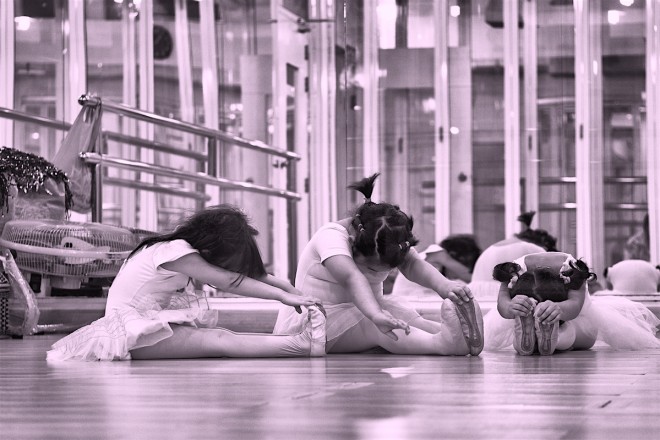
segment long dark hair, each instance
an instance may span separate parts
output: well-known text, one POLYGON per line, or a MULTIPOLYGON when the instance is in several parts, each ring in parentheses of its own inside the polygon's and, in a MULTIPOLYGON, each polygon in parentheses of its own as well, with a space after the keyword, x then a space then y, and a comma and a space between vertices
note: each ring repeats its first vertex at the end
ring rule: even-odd
POLYGON ((185 240, 194 248, 199 251, 201 257, 209 263, 216 266, 240 274, 231 284, 239 285, 244 277, 258 278, 267 274, 255 238, 258 234, 257 230, 249 224, 248 218, 239 208, 229 205, 219 205, 207 208, 194 214, 186 219, 172 232, 146 238, 130 253, 128 260, 140 250, 161 242, 166 242, 179 239, 185 240))
POLYGON ((380 173, 376 173, 348 186, 348 188, 353 189, 363 194, 365 198, 365 202, 355 210, 352 221, 352 225, 356 231, 356 236, 353 246, 353 252, 367 257, 375 255, 379 256, 380 262, 393 268, 402 264, 410 248, 418 243, 418 239, 412 234, 413 218, 401 211, 399 206, 388 203, 375 203, 371 201, 375 181, 380 173))

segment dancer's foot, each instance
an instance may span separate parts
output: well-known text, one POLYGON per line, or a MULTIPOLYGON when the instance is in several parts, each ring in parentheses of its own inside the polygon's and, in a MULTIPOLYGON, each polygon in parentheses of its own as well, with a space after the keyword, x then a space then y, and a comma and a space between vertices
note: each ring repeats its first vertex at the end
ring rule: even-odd
POLYGON ((324 311, 318 305, 315 305, 307 307, 307 318, 305 322, 303 331, 301 335, 305 337, 309 341, 310 347, 310 357, 314 357, 325 356, 326 334, 326 319, 324 311))
POLYGON ((527 356, 533 354, 536 343, 535 326, 535 317, 531 314, 526 316, 516 316, 514 319, 514 348, 518 354, 527 356))
POLYGON ((557 322, 549 325, 541 323, 538 319, 534 319, 534 323, 535 331, 538 343, 538 350, 541 355, 549 355, 553 354, 557 346, 558 338, 558 331, 559 323, 557 322))
POLYGON ((462 332, 469 349, 469 354, 475 356, 480 354, 484 347, 483 330, 483 318, 479 304, 474 300, 456 306, 457 313, 461 326, 462 332))

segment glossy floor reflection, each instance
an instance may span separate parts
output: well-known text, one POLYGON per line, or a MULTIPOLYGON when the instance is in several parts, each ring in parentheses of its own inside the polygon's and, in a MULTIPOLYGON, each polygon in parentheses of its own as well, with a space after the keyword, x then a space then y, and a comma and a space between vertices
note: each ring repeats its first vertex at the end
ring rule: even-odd
POLYGON ((606 349, 565 353, 549 357, 519 357, 512 351, 484 354, 477 358, 379 355, 337 355, 319 359, 280 359, 248 360, 226 359, 46 364, 44 351, 58 337, 48 336, 13 340, 0 340, 0 439, 46 438, 177 439, 446 439, 450 438, 519 439, 632 439, 657 438, 660 433, 660 351, 614 352, 606 349))

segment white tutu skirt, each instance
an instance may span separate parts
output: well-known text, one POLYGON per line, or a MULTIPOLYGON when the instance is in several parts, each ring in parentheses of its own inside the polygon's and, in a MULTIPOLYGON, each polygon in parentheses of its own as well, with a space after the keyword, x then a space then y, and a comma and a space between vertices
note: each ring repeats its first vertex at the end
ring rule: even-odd
MULTIPOLYGON (((342 303, 338 304, 322 304, 327 314, 326 321, 326 351, 332 348, 337 339, 364 319, 367 319, 363 313, 352 303, 342 303)), ((291 335, 301 333, 304 321, 303 315, 298 314, 292 307, 286 306, 282 306, 279 310, 278 317, 272 334, 285 335, 291 335)), ((386 310, 396 318, 400 319, 407 323, 421 316, 417 311, 401 304, 394 300, 386 298, 379 298, 378 300, 383 310, 386 310)))
MULTIPOLYGON (((596 336, 597 341, 606 344, 616 350, 635 350, 660 348, 660 340, 656 336, 660 320, 644 305, 625 298, 613 296, 598 296, 589 298, 579 315, 572 322, 583 331, 592 335, 596 336)), ((514 338, 514 319, 503 319, 496 309, 492 309, 484 318, 484 350, 491 351, 503 349, 512 345, 514 338)))
POLYGON ((153 345, 172 336, 173 332, 170 324, 189 325, 195 327, 216 327, 218 318, 216 311, 197 308, 154 310, 140 311, 133 308, 112 310, 109 314, 74 332, 55 343, 47 354, 47 361, 78 360, 88 361, 105 360, 131 360, 130 350, 153 345))

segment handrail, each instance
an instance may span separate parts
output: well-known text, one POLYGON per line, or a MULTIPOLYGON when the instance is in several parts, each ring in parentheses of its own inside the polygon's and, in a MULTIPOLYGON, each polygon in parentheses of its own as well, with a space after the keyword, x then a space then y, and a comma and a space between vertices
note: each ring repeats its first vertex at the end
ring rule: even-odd
MULTIPOLYGON (((103 109, 116 114, 128 116, 135 119, 160 125, 166 127, 206 137, 216 138, 231 144, 268 154, 283 157, 290 160, 300 160, 301 156, 296 153, 286 150, 274 148, 261 141, 253 140, 253 141, 242 138, 223 131, 198 126, 187 122, 165 117, 119 104, 107 101, 102 101, 103 109)), ((99 98, 92 96, 84 95, 79 98, 79 103, 82 105, 92 106, 97 105, 101 102, 99 98)))
POLYGON ((234 181, 220 177, 214 177, 204 173, 192 173, 172 168, 143 163, 95 153, 84 152, 79 155, 85 162, 91 164, 110 164, 116 167, 134 171, 145 172, 158 175, 185 179, 190 181, 222 187, 242 190, 281 197, 293 200, 300 200, 301 196, 294 192, 242 182, 234 181))
POLYGON ((47 118, 32 115, 11 109, 0 107, 0 118, 4 118, 22 122, 34 123, 49 128, 53 128, 63 130, 67 130, 71 128, 72 124, 47 118))

